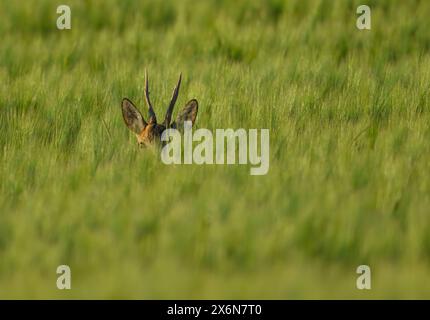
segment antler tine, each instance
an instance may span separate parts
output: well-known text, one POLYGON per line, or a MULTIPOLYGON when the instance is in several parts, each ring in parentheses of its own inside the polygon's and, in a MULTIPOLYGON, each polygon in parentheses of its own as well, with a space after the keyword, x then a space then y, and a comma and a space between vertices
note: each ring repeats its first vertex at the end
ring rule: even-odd
POLYGON ((173 91, 172 97, 165 116, 164 124, 166 127, 166 128, 170 127, 170 125, 172 114, 178 95, 180 87, 182 77, 182 73, 180 73, 178 82, 173 91))
POLYGON ((149 115, 149 122, 157 122, 155 113, 152 106, 149 95, 149 88, 147 71, 145 68, 145 97, 146 103, 148 107, 149 115))

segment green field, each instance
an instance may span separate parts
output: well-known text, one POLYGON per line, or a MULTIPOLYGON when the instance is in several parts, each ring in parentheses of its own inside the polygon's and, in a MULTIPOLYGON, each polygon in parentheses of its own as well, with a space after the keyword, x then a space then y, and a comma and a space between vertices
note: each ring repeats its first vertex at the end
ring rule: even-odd
POLYGON ((72 30, 59 31, 56 27, 58 1, 0 1, 0 298, 363 298, 430 298, 430 56, 429 1, 366 0, 372 11, 372 30, 361 31, 356 28, 356 7, 364 2, 348 0, 187 1, 88 1, 66 0, 72 11, 72 30), (144 111, 144 68, 151 77, 151 96, 156 112, 162 118, 180 71, 184 77, 175 113, 192 97, 200 101, 196 128, 268 128, 270 132, 270 170, 266 176, 250 176, 250 165, 164 165, 156 154, 137 148, 135 136, 124 126, 120 105, 123 97, 129 97, 144 111), (372 268, 372 290, 356 290, 356 267, 365 264, 372 268), (72 270, 72 290, 58 290, 56 268, 65 263, 72 270))

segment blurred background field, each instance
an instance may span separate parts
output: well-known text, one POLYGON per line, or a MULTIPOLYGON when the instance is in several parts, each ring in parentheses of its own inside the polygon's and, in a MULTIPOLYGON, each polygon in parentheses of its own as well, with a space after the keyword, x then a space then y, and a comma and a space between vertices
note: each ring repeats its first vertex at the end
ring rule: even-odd
POLYGON ((430 1, 366 0, 372 11, 372 31, 358 31, 356 9, 363 1, 336 0, 202 1, 100 1, 16 1, 0 0, 0 298, 430 298, 430 31, 428 24, 430 1), (191 98, 200 100, 197 128, 270 128, 270 170, 266 176, 249 176, 249 166, 164 166, 155 155, 138 149, 135 139, 123 124, 120 109, 121 98, 127 96, 144 110, 143 87, 145 67, 151 76, 152 100, 157 113, 163 116, 179 72, 183 72, 183 82, 175 112, 191 98), (72 30, 60 31, 56 29, 56 7, 67 3, 72 9, 72 30), (72 268, 72 291, 56 290, 56 268, 63 263, 72 268), (372 271, 372 291, 356 290, 357 265, 368 264, 372 271))

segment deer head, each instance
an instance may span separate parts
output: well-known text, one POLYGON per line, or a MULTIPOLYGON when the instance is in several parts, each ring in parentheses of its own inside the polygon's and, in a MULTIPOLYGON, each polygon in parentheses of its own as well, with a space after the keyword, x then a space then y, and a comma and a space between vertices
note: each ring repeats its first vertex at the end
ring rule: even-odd
POLYGON ((143 147, 155 144, 161 144, 161 136, 164 130, 168 128, 182 129, 185 121, 191 121, 194 125, 198 110, 198 103, 196 99, 190 100, 180 112, 175 121, 171 122, 172 114, 178 95, 181 82, 181 76, 180 74, 178 82, 173 91, 173 94, 164 119, 163 123, 158 123, 149 95, 149 84, 147 72, 145 70, 145 99, 148 109, 148 121, 145 120, 138 109, 129 99, 125 98, 122 101, 122 112, 124 121, 127 127, 136 135, 139 146, 143 147))

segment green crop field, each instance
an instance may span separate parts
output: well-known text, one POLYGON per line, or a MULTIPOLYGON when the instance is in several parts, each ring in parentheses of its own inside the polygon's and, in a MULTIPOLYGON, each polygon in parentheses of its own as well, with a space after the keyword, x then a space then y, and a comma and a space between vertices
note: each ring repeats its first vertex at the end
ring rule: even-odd
POLYGON ((430 54, 429 1, 395 0, 183 1, 68 0, 60 2, 71 6, 71 30, 57 30, 57 0, 0 1, 0 298, 140 298, 253 298, 257 299, 322 298, 430 298, 430 54), (151 96, 156 112, 162 119, 180 71, 184 77, 174 115, 192 97, 200 101, 196 128, 270 129, 270 168, 267 175, 251 176, 250 165, 164 165, 157 152, 139 149, 134 136, 124 125, 120 108, 123 96, 131 99, 144 111, 144 68, 150 75, 151 96), (57 266, 67 265, 71 267, 72 290, 57 290, 57 266), (363 3, 371 7, 371 30, 358 30, 356 8, 363 3), (368 265, 371 269, 371 290, 357 290, 357 266, 368 265))

